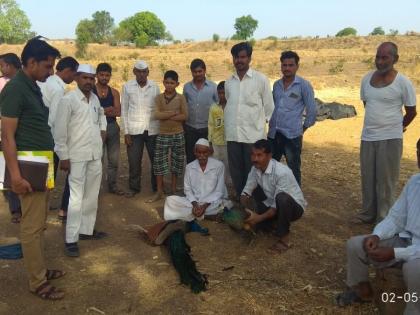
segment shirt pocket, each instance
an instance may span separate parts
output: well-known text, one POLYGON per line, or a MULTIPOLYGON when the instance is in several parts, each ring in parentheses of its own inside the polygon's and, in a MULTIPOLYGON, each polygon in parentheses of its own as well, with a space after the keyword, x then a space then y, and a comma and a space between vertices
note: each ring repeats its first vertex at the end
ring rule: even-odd
POLYGON ((299 102, 301 102, 302 98, 302 96, 300 92, 295 91, 291 91, 284 94, 284 107, 286 111, 292 111, 296 110, 296 107, 299 102))
POLYGON ((261 103, 261 98, 258 92, 256 91, 250 91, 244 95, 244 97, 243 101, 250 106, 253 107, 259 106, 261 103))
POLYGON ((100 115, 99 117, 100 108, 95 106, 93 106, 90 111, 91 112, 91 116, 93 124, 98 125, 99 123, 100 117, 99 119, 100 115))

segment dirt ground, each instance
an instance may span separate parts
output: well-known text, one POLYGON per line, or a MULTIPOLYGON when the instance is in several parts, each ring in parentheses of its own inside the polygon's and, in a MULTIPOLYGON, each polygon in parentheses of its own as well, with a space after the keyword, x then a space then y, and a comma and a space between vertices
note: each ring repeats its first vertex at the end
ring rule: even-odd
MULTIPOLYGON (((328 120, 318 123, 305 134, 303 156, 303 190, 309 206, 302 219, 292 225, 292 240, 295 247, 281 255, 271 255, 266 250, 274 240, 268 235, 259 235, 249 245, 249 240, 229 229, 226 225, 213 222, 202 223, 211 231, 211 236, 204 237, 194 233, 188 234, 187 239, 200 270, 208 274, 210 283, 208 291, 197 295, 181 285, 165 249, 146 245, 137 236, 136 225, 144 226, 161 220, 163 202, 150 205, 143 202, 151 194, 148 173, 144 174, 142 194, 132 199, 128 199, 101 192, 97 227, 111 234, 109 238, 101 241, 81 241, 81 258, 68 258, 63 253, 63 227, 56 220, 56 212, 51 210, 46 233, 46 253, 49 267, 65 269, 69 273, 61 280, 55 281, 58 286, 65 288, 66 297, 63 301, 51 302, 42 301, 28 292, 22 260, 12 261, 0 260, 0 314, 100 314, 96 309, 108 314, 330 314, 374 314, 376 310, 373 305, 356 306, 343 310, 332 305, 333 295, 343 288, 345 276, 345 240, 353 235, 368 232, 370 227, 349 225, 349 220, 360 207, 359 159, 358 154, 359 137, 363 119, 362 110, 358 104, 359 117, 335 121, 328 120), (222 269, 233 266, 228 272, 222 269)), ((420 122, 417 118, 406 133, 400 180, 400 187, 416 170, 414 146, 417 139, 420 122)), ((333 99, 357 104, 357 90, 330 89, 317 91, 317 95, 326 100, 333 99)), ((19 225, 11 224, 6 205, 2 201, 0 209, 0 235, 3 239, 18 236, 19 225)), ((125 151, 122 147, 121 154, 120 185, 126 187, 128 172, 125 151)), ((58 180, 59 190, 53 194, 52 205, 58 206, 63 177, 58 180)), ((147 159, 144 163, 144 169, 148 169, 147 159)))

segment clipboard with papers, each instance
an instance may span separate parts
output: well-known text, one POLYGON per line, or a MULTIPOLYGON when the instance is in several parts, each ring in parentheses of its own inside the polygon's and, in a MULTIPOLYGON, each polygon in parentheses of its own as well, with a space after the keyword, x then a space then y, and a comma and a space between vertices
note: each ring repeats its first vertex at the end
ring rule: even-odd
MULTIPOLYGON (((34 191, 43 191, 54 188, 54 176, 53 153, 52 151, 18 151, 17 154, 19 168, 21 172, 21 176, 30 183, 34 191)), ((11 188, 11 180, 10 175, 7 169, 4 157, 3 152, 0 152, 0 189, 6 190, 11 188)))

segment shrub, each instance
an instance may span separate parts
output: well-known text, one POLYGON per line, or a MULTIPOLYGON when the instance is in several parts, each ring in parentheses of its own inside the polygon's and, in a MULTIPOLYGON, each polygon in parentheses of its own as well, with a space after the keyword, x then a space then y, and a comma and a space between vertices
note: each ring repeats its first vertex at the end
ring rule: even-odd
POLYGON ((357 30, 355 28, 349 27, 347 27, 341 30, 335 35, 336 37, 351 36, 351 35, 356 36, 357 34, 357 30))
POLYGON ((220 37, 219 35, 215 33, 214 35, 213 33, 213 38, 212 36, 213 42, 217 43, 219 41, 220 37))

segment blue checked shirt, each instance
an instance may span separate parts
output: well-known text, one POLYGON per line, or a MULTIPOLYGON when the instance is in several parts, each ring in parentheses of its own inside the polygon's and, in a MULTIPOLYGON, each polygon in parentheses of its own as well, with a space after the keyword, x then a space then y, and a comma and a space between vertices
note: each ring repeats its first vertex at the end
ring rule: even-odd
POLYGON ((404 188, 398 199, 392 207, 386 217, 374 228, 373 235, 377 235, 381 240, 391 238, 397 234, 401 237, 411 239, 411 245, 405 248, 394 248, 395 258, 398 260, 407 261, 415 259, 420 259, 420 173, 412 176, 404 188))
POLYGON ((273 86, 273 95, 275 107, 274 112, 270 120, 268 137, 274 139, 276 132, 280 132, 287 138, 291 139, 299 137, 303 134, 303 127, 308 128, 315 124, 317 112, 313 89, 309 82, 298 76, 296 76, 294 82, 285 90, 281 79, 276 81, 273 86), (306 111, 306 118, 302 126, 302 118, 304 110, 306 111))

